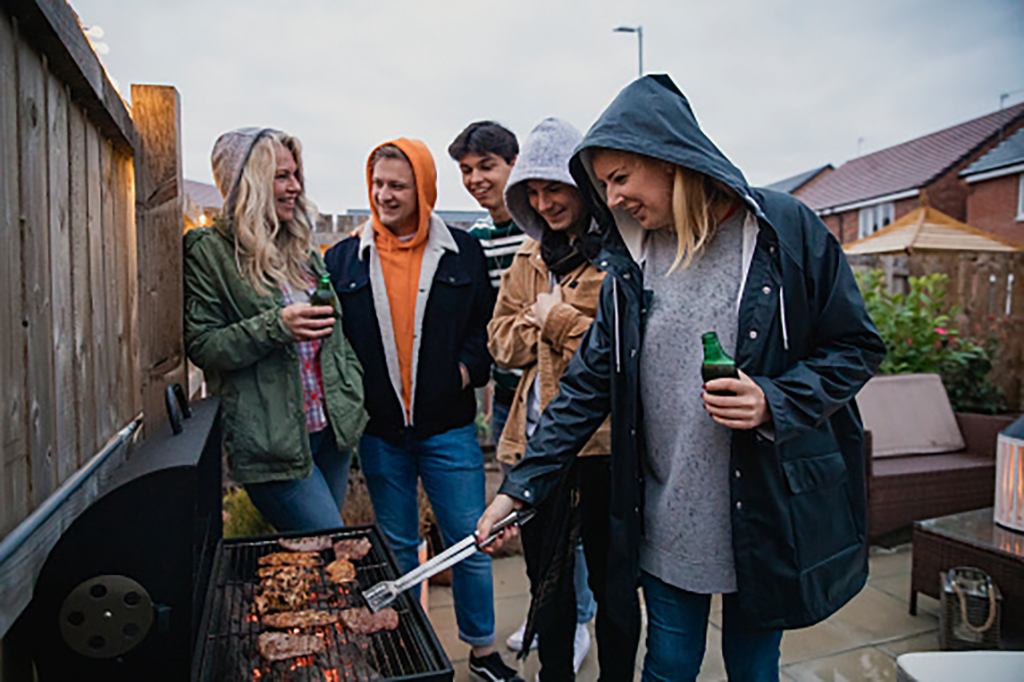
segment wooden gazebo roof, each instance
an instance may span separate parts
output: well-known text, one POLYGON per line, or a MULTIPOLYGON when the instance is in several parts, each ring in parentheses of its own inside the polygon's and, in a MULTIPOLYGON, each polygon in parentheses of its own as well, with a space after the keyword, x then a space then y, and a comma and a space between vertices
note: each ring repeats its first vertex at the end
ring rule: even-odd
POLYGON ((939 251, 1005 252, 1010 253, 1024 250, 1024 245, 1004 240, 969 226, 929 206, 924 206, 915 210, 875 233, 843 246, 846 255, 856 255, 912 252, 920 250, 939 251))

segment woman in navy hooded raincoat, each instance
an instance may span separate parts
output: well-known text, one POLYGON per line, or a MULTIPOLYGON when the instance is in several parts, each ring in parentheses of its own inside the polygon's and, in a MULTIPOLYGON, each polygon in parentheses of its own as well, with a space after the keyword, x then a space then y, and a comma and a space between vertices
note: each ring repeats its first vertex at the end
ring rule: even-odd
POLYGON ((686 99, 667 75, 643 77, 623 90, 585 136, 571 162, 571 173, 608 235, 597 265, 606 270, 597 317, 562 378, 559 395, 549 404, 521 462, 507 476, 498 497, 477 526, 482 535, 514 506, 537 505, 557 484, 566 465, 609 413, 612 421, 612 490, 608 601, 627 629, 640 628, 631 605, 640 582, 647 606, 648 634, 645 680, 694 680, 703 659, 711 594, 723 594, 723 652, 730 679, 777 679, 781 630, 809 626, 831 615, 863 587, 867 574, 863 431, 853 398, 884 357, 884 346, 869 317, 840 245, 812 211, 791 196, 749 187, 742 174, 701 131, 686 99), (701 333, 715 330, 740 369, 740 378, 700 383, 701 333))

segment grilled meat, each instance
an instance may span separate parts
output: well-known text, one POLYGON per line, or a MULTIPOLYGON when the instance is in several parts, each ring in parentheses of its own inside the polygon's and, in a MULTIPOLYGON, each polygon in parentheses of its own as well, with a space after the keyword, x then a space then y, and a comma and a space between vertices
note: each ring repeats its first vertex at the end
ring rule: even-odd
POLYGON ((266 555, 259 558, 257 563, 261 566, 274 566, 287 565, 311 567, 321 566, 322 562, 318 554, 314 552, 280 552, 266 555))
POLYGON ((346 629, 356 634, 370 634, 382 630, 392 630, 397 629, 399 622, 398 613, 390 607, 386 607, 375 613, 364 607, 343 610, 340 615, 346 629))
POLYGON ((271 612, 284 611, 296 611, 304 609, 307 605, 309 600, 308 591, 311 584, 315 581, 316 577, 308 568, 295 566, 284 566, 260 579, 259 592, 254 599, 256 610, 261 616, 271 612))
POLYGON ((260 620, 265 627, 279 629, 303 628, 330 625, 339 621, 341 616, 323 611, 313 610, 305 610, 294 612, 271 613, 265 616, 260 620))
POLYGON ((352 563, 345 559, 338 559, 326 566, 326 573, 331 581, 339 584, 356 580, 356 570, 352 563))
POLYGON ((299 635, 277 632, 266 632, 259 635, 257 642, 257 646, 262 657, 270 661, 278 661, 315 654, 324 651, 325 647, 324 641, 319 637, 306 635, 299 635))
POLYGON ((293 552, 308 553, 318 552, 329 548, 333 545, 331 538, 327 536, 309 536, 311 537, 291 538, 282 538, 278 540, 278 544, 285 549, 293 552))
POLYGON ((333 548, 336 559, 346 559, 350 561, 357 561, 363 559, 369 552, 373 545, 368 538, 364 538, 343 540, 334 543, 333 548))
POLYGON ((280 565, 263 567, 257 570, 257 576, 261 579, 261 583, 265 579, 273 579, 279 581, 286 581, 294 579, 309 584, 316 581, 316 575, 310 567, 302 566, 280 565))

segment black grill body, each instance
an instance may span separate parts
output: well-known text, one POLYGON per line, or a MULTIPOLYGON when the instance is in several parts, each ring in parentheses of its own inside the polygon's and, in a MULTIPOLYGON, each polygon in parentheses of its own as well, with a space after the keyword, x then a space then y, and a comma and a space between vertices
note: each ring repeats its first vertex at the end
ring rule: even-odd
POLYGON ((16 640, 30 647, 40 681, 93 680, 115 681, 179 681, 188 678, 191 658, 216 546, 222 535, 221 498, 221 440, 216 399, 193 404, 193 415, 180 435, 173 435, 168 424, 149 436, 114 473, 110 480, 98 482, 104 493, 74 521, 49 554, 35 586, 33 600, 11 630, 16 640), (62 606, 76 587, 99 576, 127 577, 139 584, 152 602, 153 616, 146 631, 138 633, 138 643, 125 652, 107 656, 105 646, 99 646, 88 656, 71 649, 60 628, 89 626, 61 622, 62 606))
MULTIPOLYGON (((225 540, 217 552, 193 667, 193 682, 224 682, 240 680, 315 680, 338 681, 387 680, 449 682, 454 678, 453 669, 419 603, 404 592, 393 605, 399 616, 399 629, 366 635, 354 635, 345 631, 341 624, 305 629, 302 634, 315 634, 325 639, 325 652, 310 657, 270 663, 262 659, 255 645, 259 634, 264 631, 253 611, 253 601, 259 582, 257 575, 259 557, 283 550, 276 541, 283 537, 305 537, 307 532, 265 537, 225 540)), ((360 592, 381 580, 397 578, 396 560, 375 526, 341 528, 324 533, 334 540, 368 538, 373 546, 367 557, 353 562, 357 572, 357 582, 336 586, 327 579, 322 568, 309 607, 334 613, 346 608, 366 606, 360 592)), ((320 552, 325 565, 334 559, 333 549, 320 552)))

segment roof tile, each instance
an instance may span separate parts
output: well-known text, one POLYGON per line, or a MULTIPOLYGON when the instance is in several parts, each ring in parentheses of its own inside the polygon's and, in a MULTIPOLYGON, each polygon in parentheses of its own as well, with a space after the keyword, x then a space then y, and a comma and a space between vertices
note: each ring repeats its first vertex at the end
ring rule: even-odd
POLYGON ((971 153, 1002 128, 1024 117, 1024 102, 919 138, 850 160, 802 192, 800 198, 813 209, 820 210, 925 186, 971 153))

